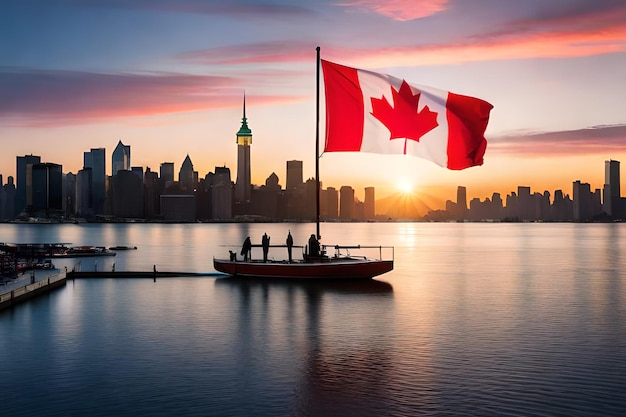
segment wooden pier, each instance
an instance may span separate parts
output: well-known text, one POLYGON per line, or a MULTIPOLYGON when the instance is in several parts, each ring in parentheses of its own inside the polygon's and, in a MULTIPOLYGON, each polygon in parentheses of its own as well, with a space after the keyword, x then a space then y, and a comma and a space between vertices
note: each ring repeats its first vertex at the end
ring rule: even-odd
POLYGON ((61 274, 51 276, 14 289, 9 291, 3 291, 0 287, 0 310, 8 308, 41 294, 49 292, 66 284, 66 278, 65 274, 61 274))
POLYGON ((188 277, 221 277, 226 275, 216 272, 199 273, 197 272, 184 272, 156 271, 152 271, 70 271, 49 277, 9 290, 5 290, 0 286, 0 310, 8 308, 34 297, 48 292, 65 285, 67 280, 97 278, 101 279, 112 278, 126 279, 139 278, 147 278, 155 280, 159 278, 188 277))
POLYGON ((103 278, 160 278, 183 277, 208 277, 223 276, 225 274, 213 272, 208 273, 194 272, 181 272, 159 271, 67 271, 67 279, 103 278))

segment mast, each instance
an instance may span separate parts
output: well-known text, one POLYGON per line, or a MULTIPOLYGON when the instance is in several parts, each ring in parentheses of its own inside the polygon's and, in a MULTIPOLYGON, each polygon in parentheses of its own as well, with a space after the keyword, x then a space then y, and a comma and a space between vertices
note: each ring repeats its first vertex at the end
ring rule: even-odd
POLYGON ((315 48, 317 53, 316 64, 316 128, 315 167, 316 199, 316 231, 318 240, 321 239, 320 228, 320 192, 319 169, 319 141, 320 97, 320 48, 319 46, 315 48))

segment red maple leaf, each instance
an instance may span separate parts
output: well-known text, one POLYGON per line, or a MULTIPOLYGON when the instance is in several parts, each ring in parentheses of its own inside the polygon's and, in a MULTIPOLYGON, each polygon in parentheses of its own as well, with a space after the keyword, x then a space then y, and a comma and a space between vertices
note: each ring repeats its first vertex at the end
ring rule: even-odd
POLYGON ((437 117, 437 113, 429 110, 428 105, 418 112, 419 101, 421 93, 413 94, 408 83, 404 79, 398 92, 392 86, 391 89, 394 106, 393 108, 384 96, 380 99, 371 97, 371 101, 373 110, 371 114, 384 124, 390 130, 390 140, 401 138, 405 140, 404 153, 406 154, 407 139, 418 141, 424 135, 438 126, 437 117))

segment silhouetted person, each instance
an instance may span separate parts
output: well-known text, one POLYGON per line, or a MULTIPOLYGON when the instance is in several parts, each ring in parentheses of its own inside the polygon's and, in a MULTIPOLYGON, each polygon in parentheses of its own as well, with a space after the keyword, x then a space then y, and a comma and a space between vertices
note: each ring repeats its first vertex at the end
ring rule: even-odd
POLYGON ((288 234, 288 235, 286 239, 286 243, 288 252, 288 260, 291 264, 292 260, 292 255, 293 239, 289 229, 288 234))
POLYGON ((247 262, 251 257, 251 250, 252 246, 251 241, 249 235, 244 241, 243 246, 241 251, 241 255, 244 257, 244 261, 247 262))
POLYGON ((229 250, 230 260, 231 261, 236 261, 236 253, 231 250, 229 250))
POLYGON ((315 234, 311 234, 311 236, 308 243, 309 247, 309 256, 316 257, 318 257, 320 252, 320 246, 319 242, 316 237, 315 234))
POLYGON ((262 238, 263 260, 265 262, 267 262, 270 243, 270 238, 265 232, 262 238))

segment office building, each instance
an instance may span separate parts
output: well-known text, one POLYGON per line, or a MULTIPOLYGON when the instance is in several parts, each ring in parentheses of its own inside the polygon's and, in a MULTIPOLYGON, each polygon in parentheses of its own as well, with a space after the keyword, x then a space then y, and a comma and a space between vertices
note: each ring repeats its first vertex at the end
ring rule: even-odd
POLYGON ((286 188, 287 190, 299 188, 303 185, 303 162, 296 160, 286 161, 286 188))
POLYGON ((339 192, 333 187, 329 187, 322 191, 321 194, 320 204, 321 206, 321 215, 323 219, 339 219, 339 192))
POLYGON ((213 183, 211 186, 211 201, 212 205, 211 210, 213 219, 222 220, 228 220, 232 219, 233 213, 233 202, 232 183, 230 173, 230 169, 226 167, 216 167, 213 177, 213 183))
POLYGON ((0 221, 10 220, 14 218, 14 209, 15 205, 16 189, 14 183, 13 177, 9 176, 7 179, 7 183, 3 184, 2 180, 2 176, 0 176, 0 221))
POLYGON ((118 171, 123 170, 130 170, 131 163, 130 156, 130 146, 124 145, 120 140, 112 154, 112 176, 116 175, 118 171))
POLYGON ((16 191, 14 212, 12 218, 23 210, 32 205, 32 165, 41 163, 41 157, 30 154, 32 155, 20 156, 16 157, 16 191))
POLYGON ((92 149, 88 152, 84 152, 84 168, 91 168, 91 204, 94 214, 104 214, 106 195, 106 182, 105 159, 106 150, 103 148, 92 149))
POLYGON ((168 181, 170 183, 174 181, 174 163, 172 162, 163 162, 162 164, 161 162, 159 174, 160 178, 164 183, 164 185, 167 185, 168 181))
POLYGON ((120 170, 111 180, 112 212, 113 215, 120 218, 144 218, 143 184, 142 179, 134 172, 127 170, 120 170))
POLYGON ((467 217, 468 211, 466 187, 462 186, 457 186, 457 196, 456 207, 457 213, 454 214, 457 219, 464 219, 467 217))
POLYGON ((161 216, 165 221, 180 222, 196 222, 196 204, 194 195, 160 195, 161 216))
POLYGON ((613 160, 606 160, 605 165, 604 203, 603 207, 606 214, 615 218, 621 218, 622 214, 621 203, 620 172, 620 162, 613 160))
POLYGON ((340 202, 339 209, 339 218, 343 220, 350 220, 354 218, 355 212, 354 208, 355 202, 355 193, 351 186, 341 186, 339 193, 340 202))
POLYGON ((179 182, 181 189, 187 193, 192 193, 195 189, 196 184, 197 180, 197 174, 194 174, 193 164, 188 154, 182 164, 181 168, 179 172, 179 182))
POLYGON ((363 217, 367 220, 371 220, 375 219, 375 187, 366 187, 365 190, 364 210, 363 217))
POLYGON ((79 170, 76 176, 76 212, 80 217, 91 218, 94 214, 92 192, 92 168, 84 168, 79 170))
POLYGON ((76 175, 71 172, 63 175, 63 209, 66 216, 75 214, 76 210, 76 175))
POLYGON ((32 209, 49 212, 51 210, 62 210, 63 206, 63 181, 62 166, 54 163, 41 163, 32 165, 32 209))

